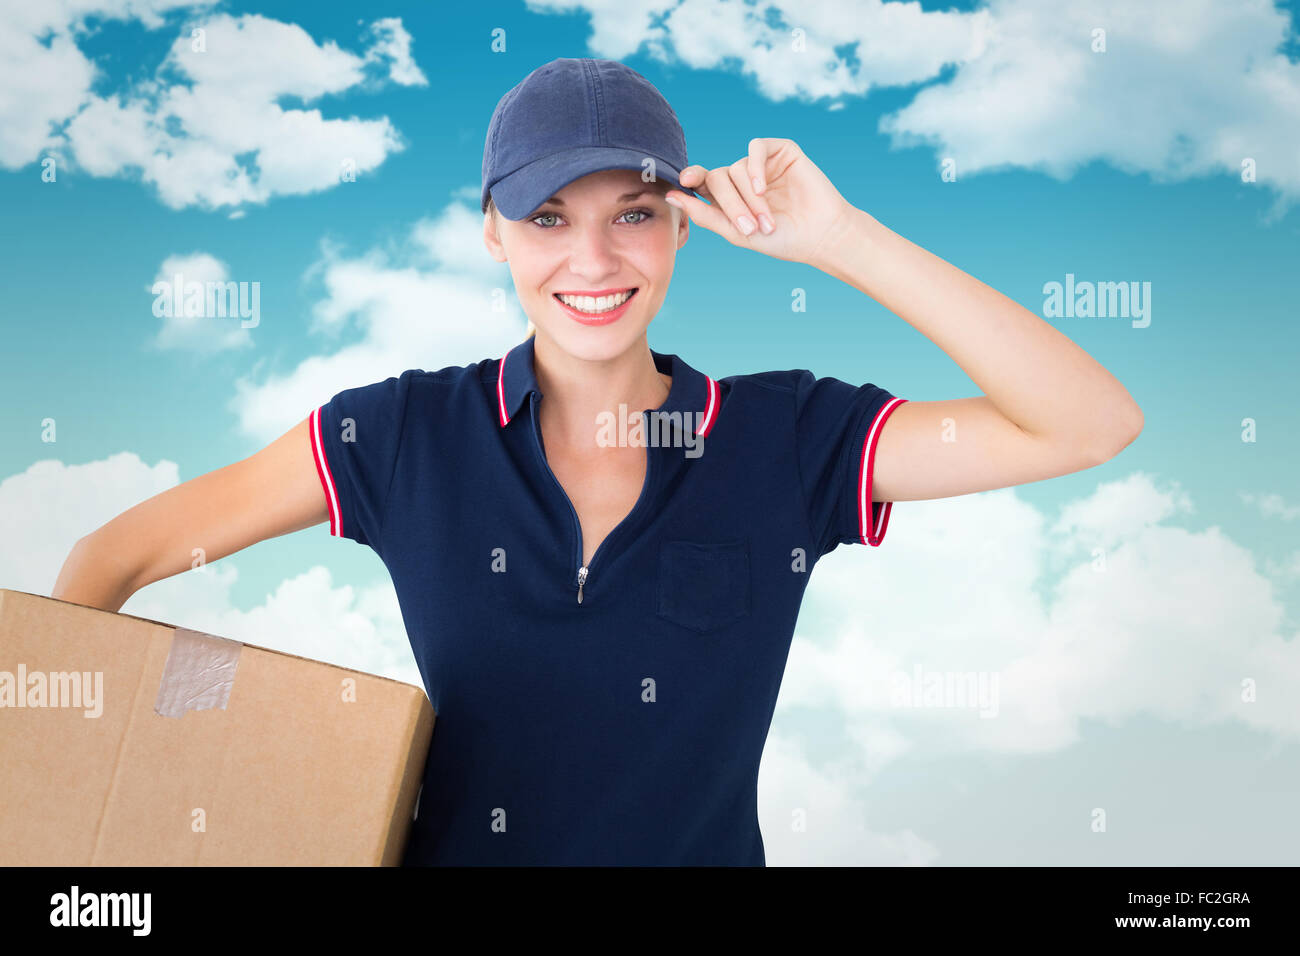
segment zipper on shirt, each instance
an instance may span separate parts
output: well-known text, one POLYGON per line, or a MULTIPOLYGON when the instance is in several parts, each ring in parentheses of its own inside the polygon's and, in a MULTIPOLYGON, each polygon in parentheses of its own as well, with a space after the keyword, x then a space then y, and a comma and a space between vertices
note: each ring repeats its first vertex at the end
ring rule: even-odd
MULTIPOLYGON (((583 599, 583 588, 589 576, 591 567, 594 566, 601 553, 620 529, 637 514, 650 487, 655 458, 650 452, 650 445, 646 446, 646 470, 640 494, 633 508, 615 528, 610 531, 597 549, 589 565, 581 565, 582 545, 582 537, 581 526, 575 508, 547 462, 540 440, 540 428, 537 418, 537 402, 529 402, 532 420, 534 444, 539 458, 569 507, 571 513, 577 547, 572 560, 578 565, 577 578, 577 603, 581 606, 583 599)), ((646 414, 643 410, 643 426, 646 414)))

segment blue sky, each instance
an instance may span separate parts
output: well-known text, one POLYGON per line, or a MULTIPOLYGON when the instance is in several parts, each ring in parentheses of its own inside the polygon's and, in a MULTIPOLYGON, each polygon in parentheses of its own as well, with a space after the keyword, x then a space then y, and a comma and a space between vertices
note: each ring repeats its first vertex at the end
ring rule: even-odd
MULTIPOLYGON (((1042 315, 1046 282, 1150 282, 1150 325, 1119 318, 1050 318, 1124 383, 1146 414, 1141 438, 1106 465, 1046 482, 942 501, 897 503, 882 547, 842 547, 819 565, 808 590, 764 764, 759 797, 770 862, 1276 863, 1295 860, 1300 838, 1287 815, 1296 795, 1298 547, 1295 263, 1300 259, 1300 52, 1292 8, 1205 2, 1192 17, 1180 3, 962 4, 802 4, 660 3, 644 22, 591 4, 208 4, 95 2, 95 14, 75 23, 55 5, 0 13, 0 81, 18 94, 0 101, 0 275, 3 279, 0 435, 0 585, 47 594, 71 543, 135 502, 255 452, 337 391, 413 367, 431 369, 497 356, 524 336, 508 273, 482 250, 477 205, 484 133, 496 100, 532 69, 557 56, 610 56, 638 69, 666 95, 683 124, 692 163, 730 164, 754 135, 793 138, 856 207, 1042 315), (260 285, 260 322, 181 329, 154 315, 151 285, 168 265, 260 285), (1000 717, 983 721, 962 710, 902 711, 889 700, 889 676, 924 669, 1002 674, 1000 717), (789 833, 790 807, 812 807, 809 833, 789 833), (1241 680, 1259 680, 1258 701, 1240 702, 1241 680), (508 290, 508 312, 490 311, 491 289, 508 290), (339 157, 354 161, 356 181, 339 182, 339 157), (1089 827, 1096 807, 1109 811, 1105 834, 1089 827), (793 28, 805 30, 806 49, 787 53, 793 28), (1255 421, 1256 441, 1242 442, 1243 419, 1255 421)), ((859 292, 804 265, 765 259, 694 227, 649 341, 713 376, 800 367, 923 401, 979 394, 962 370, 927 338, 859 292), (790 312, 791 289, 807 289, 807 312, 790 312)), ((330 538, 323 524, 143 589, 122 610, 419 682, 384 565, 370 550, 330 538)))

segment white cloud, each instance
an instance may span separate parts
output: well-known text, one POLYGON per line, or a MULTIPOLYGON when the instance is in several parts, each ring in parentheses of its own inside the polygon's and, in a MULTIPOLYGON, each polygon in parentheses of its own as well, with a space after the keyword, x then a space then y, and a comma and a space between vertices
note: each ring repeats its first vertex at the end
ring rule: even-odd
POLYGON ((811 765, 796 742, 775 732, 767 738, 759 778, 759 819, 768 866, 798 866, 929 865, 939 860, 939 849, 908 829, 893 835, 870 830, 865 823, 871 817, 861 791, 835 767, 825 771, 811 765))
POLYGON ((388 64, 388 77, 395 83, 405 86, 428 86, 427 78, 415 63, 411 54, 412 38, 403 26, 400 18, 382 18, 371 25, 371 32, 377 39, 366 55, 367 62, 379 62, 388 64))
POLYGON ((818 565, 810 582, 778 707, 825 708, 847 723, 851 737, 876 743, 861 759, 867 777, 922 742, 929 749, 1021 753, 1061 750, 1074 742, 1084 719, 1118 724, 1145 715, 1192 728, 1225 723, 1282 737, 1300 737, 1300 714, 1291 705, 1291 689, 1300 684, 1300 643, 1283 634, 1283 608, 1250 554, 1213 526, 1197 533, 1163 523, 1164 518, 1191 509, 1177 485, 1163 490, 1141 474, 1099 485, 1094 494, 1064 507, 1061 519, 1049 527, 1043 515, 1009 489, 959 498, 896 504, 887 541, 880 550, 842 547, 818 565), (925 672, 997 674, 997 717, 982 719, 974 708, 900 708, 893 694, 896 675, 911 675, 918 666, 925 672), (1242 702, 1242 682, 1251 678, 1261 687, 1257 703, 1242 702), (1049 591, 1044 576, 1053 563, 1061 565, 1049 591), (1133 510, 1145 501, 1146 515, 1133 510))
POLYGON ((509 279, 508 267, 497 262, 489 255, 483 240, 483 215, 478 208, 478 193, 463 203, 449 204, 436 219, 425 218, 416 223, 410 234, 410 251, 419 264, 427 266, 435 265, 440 271, 472 277, 482 283, 496 284, 509 279))
POLYGON ((0 480, 0 526, 6 546, 0 550, 0 586, 49 595, 59 570, 77 540, 137 503, 178 483, 179 471, 176 464, 167 460, 148 467, 135 454, 119 453, 99 461, 81 465, 67 465, 52 459, 37 461, 22 472, 0 480))
POLYGON ((1266 560, 1265 566, 1268 574, 1286 579, 1294 578, 1300 580, 1300 550, 1293 551, 1280 562, 1270 559, 1266 560))
POLYGON ((865 94, 873 86, 907 85, 930 79, 946 64, 964 61, 981 54, 988 27, 988 13, 926 12, 916 3, 883 3, 878 0, 802 0, 798 4, 780 1, 755 5, 727 0, 649 0, 631 3, 618 0, 530 0, 529 7, 544 12, 567 13, 576 9, 590 13, 593 35, 588 44, 602 57, 623 60, 644 45, 659 59, 677 59, 698 70, 734 66, 754 79, 763 95, 775 101, 795 96, 815 98, 865 94), (835 54, 835 48, 855 44, 859 65, 852 66, 835 54), (793 29, 803 30, 802 49, 796 51, 793 29))
POLYGON ((364 82, 364 59, 328 42, 319 46, 301 27, 251 15, 236 18, 221 14, 202 22, 204 50, 196 52, 188 35, 176 39, 160 72, 173 72, 188 82, 169 85, 147 84, 127 97, 97 98, 68 125, 67 136, 78 162, 92 174, 107 176, 138 168, 144 180, 156 186, 163 202, 175 208, 194 205, 212 208, 264 202, 273 196, 310 193, 336 186, 345 167, 359 175, 372 170, 403 145, 389 119, 325 119, 319 109, 291 109, 279 105, 283 97, 300 97, 307 104, 327 94, 337 94, 364 82))
POLYGON ((140 175, 168 206, 218 208, 265 202, 273 196, 312 193, 338 184, 344 171, 359 175, 371 171, 403 146, 397 131, 387 117, 331 119, 308 105, 326 96, 377 85, 368 78, 376 69, 403 86, 428 83, 410 56, 411 38, 397 18, 380 19, 366 32, 373 43, 360 54, 345 51, 332 41, 319 44, 301 27, 256 15, 199 17, 186 24, 152 79, 100 95, 91 92, 96 67, 77 47, 88 17, 136 18, 152 30, 162 26, 167 10, 205 5, 159 1, 140 3, 104 1, 28 6, 45 10, 40 15, 6 9, 0 31, 0 164, 15 169, 48 154, 67 155, 75 168, 95 176, 140 175), (202 29, 202 49, 195 49, 190 29, 202 29), (281 105, 286 97, 302 100, 303 109, 281 105))
POLYGON ((1300 194, 1300 66, 1279 52, 1287 40, 1291 16, 1269 2, 1237 3, 1226 0, 1090 0, 1064 5, 1028 0, 993 0, 974 12, 924 11, 919 4, 872 0, 780 0, 755 6, 731 0, 657 0, 628 4, 611 0, 530 0, 530 8, 556 13, 587 12, 591 17, 593 55, 622 59, 644 47, 655 57, 701 69, 739 69, 768 99, 860 97, 874 87, 927 83, 906 106, 882 118, 880 128, 896 146, 930 145, 940 157, 955 159, 958 177, 1005 167, 1035 169, 1063 179, 1094 160, 1163 182, 1218 175, 1240 183, 1243 159, 1254 160, 1257 180, 1279 192, 1275 213, 1300 194), (1094 28, 1106 30, 1106 53, 1092 52, 1094 28), (802 52, 791 48, 795 27, 806 33, 802 52))
POLYGON ((34 36, 9 29, 0 21, 0 166, 14 170, 39 158, 56 143, 53 127, 75 112, 87 95, 94 73, 93 66, 67 35, 56 35, 49 38, 47 46, 40 43, 34 36))
MULTIPOLYGON (((422 685, 390 580, 365 588, 334 585, 328 570, 318 565, 279 582, 260 605, 244 612, 234 607, 230 595, 238 574, 233 555, 201 569, 185 572, 147 586, 124 603, 121 612, 191 628, 269 648, 422 685)), ((0 482, 0 525, 7 545, 0 553, 0 586, 49 596, 65 559, 77 540, 135 505, 179 483, 178 464, 164 460, 150 467, 133 453, 123 452, 78 466, 45 459, 0 482)), ((322 534, 323 525, 306 533, 322 534)))
POLYGON ((155 297, 155 316, 162 309, 161 326, 153 341, 154 347, 208 353, 234 348, 246 348, 253 344, 249 328, 243 325, 252 318, 241 318, 238 306, 252 304, 252 284, 246 280, 228 288, 244 290, 227 296, 223 287, 209 304, 206 294, 208 283, 220 283, 224 286, 230 279, 228 266, 208 253, 197 252, 186 255, 173 255, 163 261, 149 290, 155 297), (202 314, 195 314, 186 307, 192 284, 199 284, 204 294, 202 314), (176 289, 181 295, 181 310, 175 307, 176 289), (223 315, 211 307, 221 303, 223 315))
POLYGON ((1256 506, 1265 517, 1278 518, 1290 522, 1300 516, 1300 505, 1290 505, 1281 495, 1274 493, 1255 494, 1243 492, 1239 496, 1244 503, 1256 506))
POLYGON ((86 19, 137 19, 152 30, 162 25, 165 12, 208 5, 187 0, 45 0, 36 4, 11 0, 0 5, 0 167, 17 169, 47 154, 61 155, 61 141, 55 130, 86 101, 97 73, 94 65, 76 46, 76 36, 85 31, 86 19))
POLYGON ((433 370, 452 365, 464 365, 500 354, 523 338, 526 320, 515 300, 507 266, 492 261, 482 241, 482 213, 454 202, 435 219, 421 219, 390 249, 373 249, 351 258, 329 243, 323 244, 323 257, 310 272, 323 286, 324 296, 314 307, 313 331, 335 339, 351 333, 352 341, 307 359, 287 372, 239 379, 231 404, 241 430, 262 445, 280 435, 341 389, 372 383, 411 368, 433 370))
POLYGON ((1157 488, 1149 475, 1102 483, 1086 498, 1068 503, 1054 523, 1010 489, 952 499, 897 503, 886 542, 880 549, 842 546, 818 564, 811 579, 788 660, 760 777, 760 817, 771 863, 940 863, 938 848, 911 830, 889 835, 871 830, 870 795, 888 784, 899 758, 925 761, 959 753, 1034 754, 1064 751, 1076 741, 1085 720, 1119 727, 1145 716, 1190 729, 1228 725, 1281 742, 1300 735, 1300 716, 1291 703, 1300 680, 1300 641, 1283 630, 1283 606, 1250 554, 1213 527, 1195 533, 1163 522, 1193 510, 1180 487, 1157 488), (983 718, 971 707, 900 707, 894 693, 898 676, 911 677, 919 666, 926 673, 997 675, 995 717, 983 718), (807 832, 792 830, 792 812, 807 809, 807 832), (1254 681, 1256 702, 1243 702, 1243 681, 1254 681), (1104 570, 1095 570, 1097 542, 1104 542, 1104 570), (827 726, 843 735, 827 744, 827 726))
POLYGON ((402 619, 396 592, 390 580, 366 586, 334 585, 330 570, 320 564, 279 582, 260 604, 245 612, 232 606, 230 594, 239 572, 224 559, 201 572, 193 571, 162 580, 141 590, 122 607, 122 612, 157 620, 180 623, 197 630, 296 655, 391 678, 423 687, 402 619))
POLYGON ((449 192, 449 198, 467 203, 477 209, 481 201, 481 185, 469 183, 454 189, 449 192))
POLYGON ((1101 484, 1088 498, 1071 502, 1063 508, 1052 530, 1054 535, 1069 536, 1056 539, 1071 547, 1108 548, 1144 529, 1157 525, 1176 514, 1194 512, 1194 507, 1190 498, 1176 481, 1163 488, 1157 488, 1151 476, 1137 471, 1122 479, 1101 484))
POLYGON ((1278 52, 1289 29, 1289 16, 1268 3, 1239 4, 1215 0, 1164 0, 1135 5, 1118 0, 1100 0, 1058 8, 1023 0, 994 0, 989 9, 996 33, 985 54, 958 68, 951 81, 923 89, 909 105, 881 122, 898 145, 925 142, 957 160, 958 176, 1006 165, 1038 169, 1063 179, 1088 162, 1102 160, 1131 173, 1145 172, 1160 182, 1209 175, 1223 175, 1240 181, 1243 159, 1255 159, 1259 179, 1292 199, 1300 195, 1300 66, 1278 52), (1095 54, 1090 47, 1094 27, 1107 30, 1107 52, 1095 54))

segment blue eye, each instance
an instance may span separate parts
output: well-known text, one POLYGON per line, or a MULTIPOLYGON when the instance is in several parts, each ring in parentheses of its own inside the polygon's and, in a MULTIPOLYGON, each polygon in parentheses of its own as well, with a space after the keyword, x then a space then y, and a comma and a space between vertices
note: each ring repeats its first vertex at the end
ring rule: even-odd
MULTIPOLYGON (((543 230, 553 229, 558 224, 559 214, 553 212, 549 212, 533 217, 530 221, 543 230), (544 224, 538 220, 557 220, 556 223, 544 224)), ((647 209, 640 208, 627 211, 620 215, 619 220, 630 215, 642 217, 626 224, 639 225, 654 218, 654 213, 647 209)))

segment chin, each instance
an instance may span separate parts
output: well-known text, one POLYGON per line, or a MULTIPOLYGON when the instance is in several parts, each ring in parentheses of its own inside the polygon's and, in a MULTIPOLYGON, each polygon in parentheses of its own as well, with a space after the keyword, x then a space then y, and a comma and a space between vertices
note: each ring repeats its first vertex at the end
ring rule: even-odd
POLYGON ((601 361, 617 357, 635 345, 645 334, 648 324, 631 321, 632 316, 625 316, 618 321, 607 326, 585 327, 574 321, 563 321, 559 323, 548 323, 545 327, 537 323, 537 335, 544 334, 563 351, 577 358, 589 361, 601 361))

